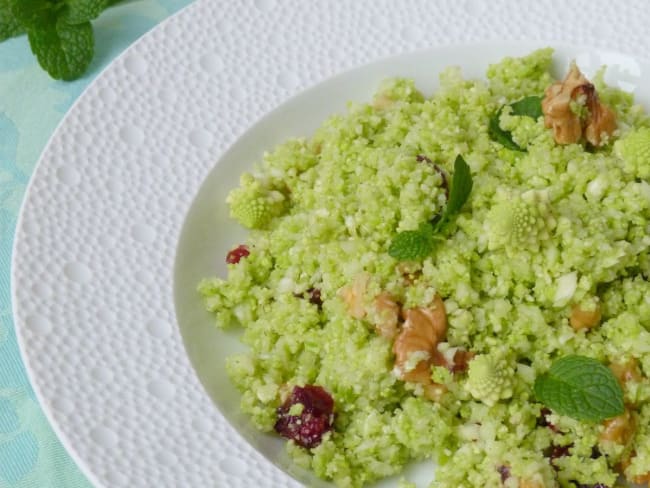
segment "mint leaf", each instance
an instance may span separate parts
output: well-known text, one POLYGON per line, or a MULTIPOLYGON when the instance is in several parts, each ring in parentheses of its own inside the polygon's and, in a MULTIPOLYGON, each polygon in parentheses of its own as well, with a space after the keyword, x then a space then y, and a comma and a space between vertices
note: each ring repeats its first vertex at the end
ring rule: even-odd
MULTIPOLYGON (((491 139, 509 149, 524 152, 526 151, 513 141, 511 132, 501 129, 499 122, 500 116, 503 110, 503 106, 490 117, 488 124, 488 134, 491 139)), ((529 96, 509 105, 511 106, 513 115, 526 116, 536 119, 543 115, 541 103, 543 97, 535 96, 529 96)))
POLYGON ((440 219, 433 225, 428 222, 421 224, 418 230, 401 232, 393 240, 388 250, 389 255, 399 260, 417 260, 425 258, 433 251, 434 241, 441 239, 434 235, 442 230, 451 218, 459 212, 468 198, 473 186, 473 182, 469 166, 459 154, 454 162, 454 171, 447 205, 440 219))
POLYGON ((97 18, 108 6, 108 0, 65 0, 66 7, 60 17, 66 22, 70 24, 80 24, 97 18))
POLYGON ((422 225, 418 230, 400 232, 393 240, 388 250, 390 256, 401 261, 409 261, 422 259, 431 254, 433 247, 432 229, 428 225, 428 229, 422 225))
POLYGON ((541 101, 542 103, 542 97, 536 96, 529 96, 511 104, 512 110, 513 115, 523 116, 527 116, 532 118, 536 120, 543 115, 541 101))
POLYGON ((452 216, 458 213, 466 202, 473 187, 473 181, 469 167, 461 155, 457 155, 454 165, 454 172, 451 183, 449 198, 443 217, 443 221, 446 216, 452 216))
POLYGON ((436 222, 433 228, 434 233, 441 232, 451 219, 454 216, 459 213, 468 198, 473 186, 473 181, 469 167, 461 155, 457 155, 454 165, 454 172, 450 187, 448 203, 443 212, 440 219, 436 222))
POLYGON ((56 17, 56 13, 60 5, 58 2, 43 0, 6 0, 14 17, 25 29, 38 28, 42 25, 51 23, 56 17))
POLYGON ((494 141, 511 150, 520 151, 525 151, 513 141, 511 133, 500 128, 499 120, 503 109, 502 107, 490 117, 488 125, 488 136, 494 141))
POLYGON ((24 33, 24 29, 21 24, 11 10, 11 5, 9 0, 0 0, 0 42, 10 38, 24 33))
POLYGON ((94 52, 94 41, 92 27, 89 21, 73 25, 66 22, 61 17, 43 25, 37 29, 33 28, 28 29, 28 35, 32 52, 36 55, 40 65, 55 79, 72 80, 81 76, 91 62, 94 52))
POLYGON ((571 354, 554 362, 546 374, 536 379, 534 386, 534 390, 537 400, 554 410, 559 414, 568 416, 578 420, 593 422, 599 422, 620 415, 624 413, 623 392, 613 373, 596 359, 571 354))

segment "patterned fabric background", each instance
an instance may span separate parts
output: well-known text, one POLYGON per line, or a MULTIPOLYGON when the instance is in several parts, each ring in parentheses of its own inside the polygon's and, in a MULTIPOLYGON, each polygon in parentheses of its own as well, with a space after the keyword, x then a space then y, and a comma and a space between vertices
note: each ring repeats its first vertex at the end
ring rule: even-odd
POLYGON ((42 412, 31 388, 21 360, 12 322, 10 291, 10 268, 14 229, 21 202, 40 153, 63 116, 87 85, 118 55, 135 40, 158 23, 190 2, 190 0, 137 0, 114 7, 105 12, 94 23, 96 50, 92 64, 84 77, 74 82, 54 81, 39 67, 31 52, 25 35, 0 44, 0 488, 61 488, 90 486, 58 441, 42 412))

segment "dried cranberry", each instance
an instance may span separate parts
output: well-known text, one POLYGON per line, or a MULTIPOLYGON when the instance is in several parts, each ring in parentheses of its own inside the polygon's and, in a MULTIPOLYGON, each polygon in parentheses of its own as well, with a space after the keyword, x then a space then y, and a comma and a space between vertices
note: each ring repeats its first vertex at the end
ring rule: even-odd
POLYGON ((502 483, 506 483, 505 482, 510 476, 510 470, 508 466, 502 465, 497 468, 497 470, 500 474, 502 483))
POLYGON ((315 288, 312 287, 307 290, 307 292, 309 296, 309 300, 311 304, 317 305, 319 309, 322 308, 323 302, 321 296, 321 292, 319 289, 315 288))
POLYGON ((305 298, 309 300, 309 302, 315 305, 321 310, 323 303, 321 296, 321 292, 318 288, 311 288, 307 289, 305 293, 301 294, 294 293, 295 298, 305 298))
POLYGON ((550 409, 543 407, 540 412, 540 416, 537 421, 537 425, 547 427, 556 433, 559 433, 560 431, 556 426, 547 420, 547 416, 552 414, 550 409))
POLYGON ((574 446, 572 444, 565 446, 552 446, 552 447, 548 456, 550 461, 551 465, 557 469, 554 463, 554 460, 563 457, 570 455, 570 448, 574 446))
POLYGON ((227 264, 237 264, 242 259, 250 255, 250 252, 247 246, 242 244, 228 252, 226 259, 227 264))
POLYGON ((307 385, 303 387, 295 386, 284 404, 277 409, 278 418, 273 428, 282 436, 293 440, 302 447, 313 448, 320 444, 323 435, 331 429, 333 420, 333 410, 334 402, 330 394, 320 386, 307 385), (303 405, 302 412, 298 415, 290 415, 291 406, 299 404, 303 405))

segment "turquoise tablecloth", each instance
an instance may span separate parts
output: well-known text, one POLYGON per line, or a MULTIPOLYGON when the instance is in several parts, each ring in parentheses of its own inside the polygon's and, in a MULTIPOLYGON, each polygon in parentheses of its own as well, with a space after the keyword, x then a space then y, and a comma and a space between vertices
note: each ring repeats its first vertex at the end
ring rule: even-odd
POLYGON ((163 19, 187 4, 191 0, 141 0, 111 8, 94 22, 96 53, 89 70, 83 78, 73 82, 58 82, 51 79, 39 67, 24 36, 0 43, 0 488, 50 488, 85 487, 89 484, 72 461, 53 433, 36 400, 20 358, 12 318, 10 296, 10 273, 11 251, 16 220, 26 187, 42 149, 67 110, 95 76, 131 43, 163 19))

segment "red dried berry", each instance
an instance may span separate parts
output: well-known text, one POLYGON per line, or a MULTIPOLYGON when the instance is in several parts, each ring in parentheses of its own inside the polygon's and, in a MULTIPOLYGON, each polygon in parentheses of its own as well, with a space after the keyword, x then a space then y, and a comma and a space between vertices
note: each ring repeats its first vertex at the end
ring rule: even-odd
POLYGON ((505 482, 509 477, 510 479, 510 470, 508 466, 502 465, 497 468, 497 470, 500 474, 502 483, 506 483, 505 482))
POLYGON ((537 421, 537 425, 547 427, 557 434, 561 431, 556 426, 547 420, 547 416, 552 414, 551 410, 545 407, 540 410, 540 416, 537 421))
POLYGON ((319 309, 322 308, 323 302, 321 296, 321 292, 319 289, 315 288, 309 288, 307 291, 309 298, 310 303, 317 305, 319 309))
POLYGON ((558 469, 554 462, 556 459, 570 455, 570 448, 574 446, 572 444, 565 446, 552 446, 550 453, 548 456, 551 464, 556 470, 558 469))
POLYGON ((310 303, 316 305, 319 309, 322 309, 323 302, 321 297, 321 293, 319 289, 313 287, 306 290, 303 294, 299 294, 295 293, 293 295, 297 298, 303 298, 308 299, 310 303))
POLYGON ((242 259, 250 255, 250 252, 247 246, 242 244, 228 252, 226 259, 226 263, 231 264, 237 264, 242 259))
POLYGON ((313 448, 320 444, 323 435, 331 429, 333 421, 333 410, 334 402, 330 394, 320 386, 307 385, 303 387, 295 386, 287 400, 277 410, 278 418, 273 428, 282 436, 293 440, 299 445, 306 448, 313 448), (298 404, 303 404, 301 415, 290 415, 289 412, 292 406, 298 404))

